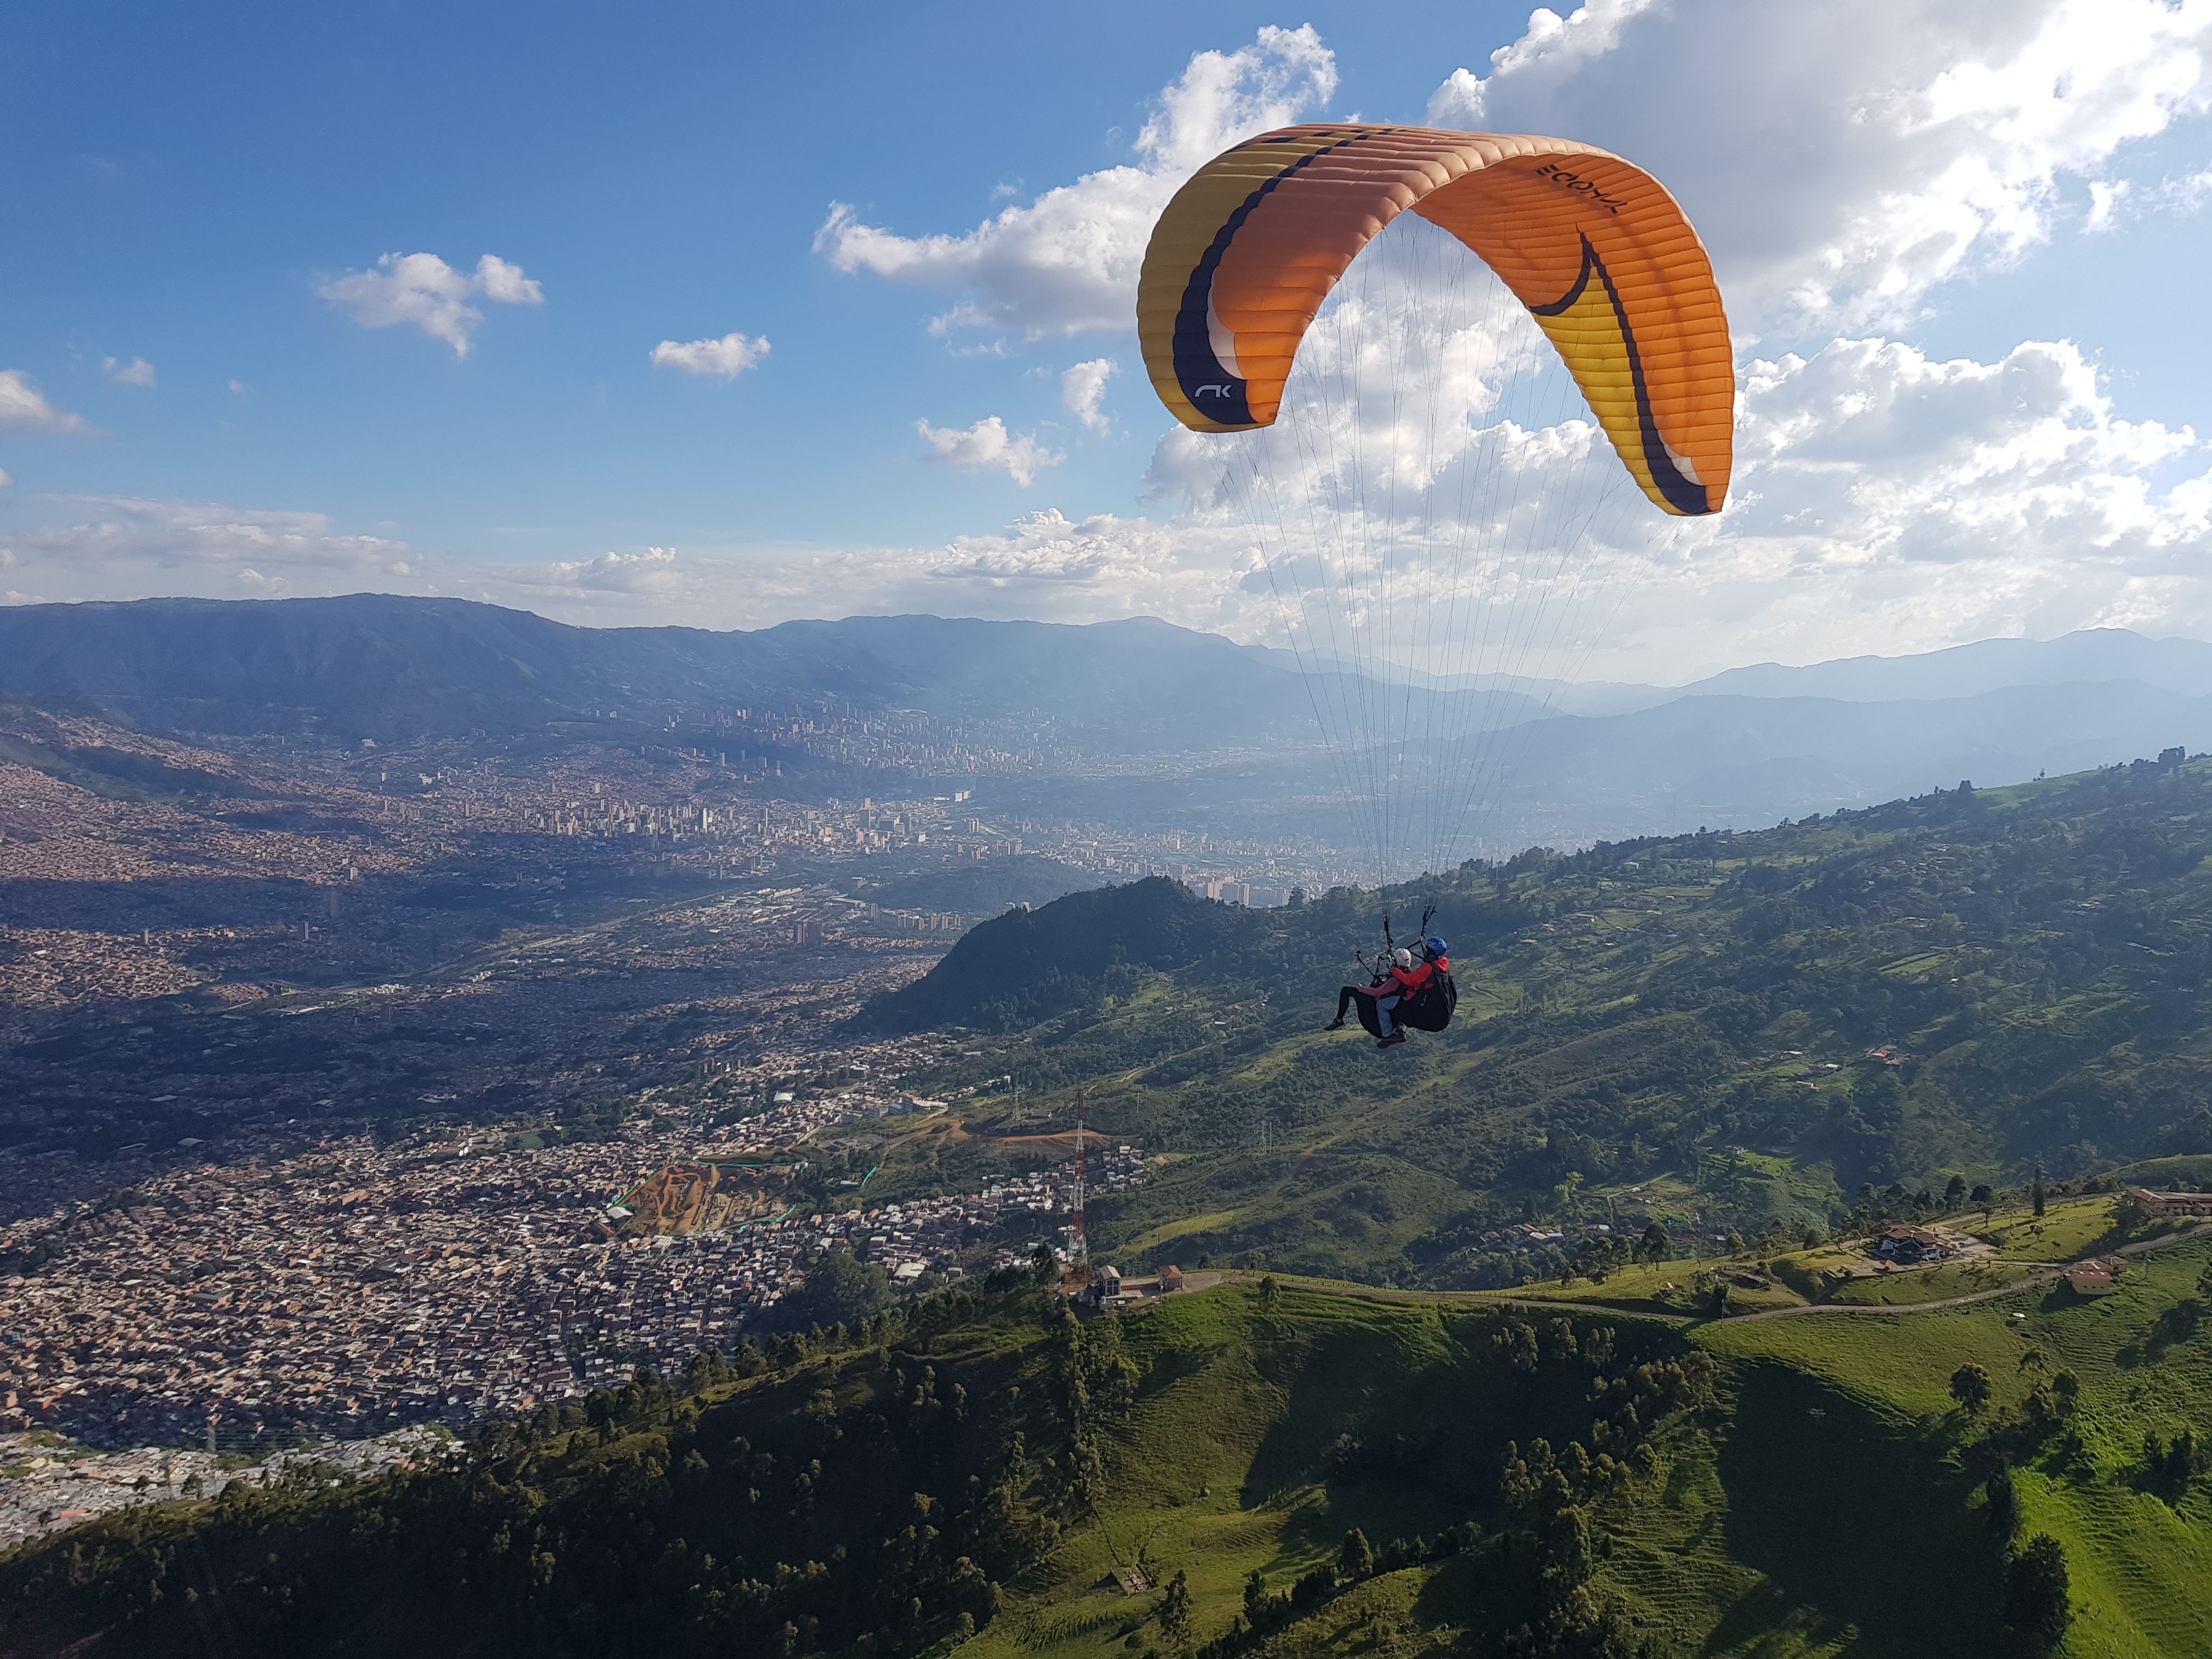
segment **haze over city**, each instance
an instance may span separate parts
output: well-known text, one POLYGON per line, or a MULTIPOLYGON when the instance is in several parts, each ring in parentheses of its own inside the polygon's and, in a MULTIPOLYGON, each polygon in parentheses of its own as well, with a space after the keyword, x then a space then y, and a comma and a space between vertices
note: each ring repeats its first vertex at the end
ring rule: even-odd
POLYGON ((2212 238, 2212 0, 1588 0, 1583 5, 1188 6, 92 9, 34 1, 0 26, 0 1659, 658 1659, 669 1652, 852 1659, 2197 1659, 2212 1638, 2212 341, 2197 303, 2212 238))

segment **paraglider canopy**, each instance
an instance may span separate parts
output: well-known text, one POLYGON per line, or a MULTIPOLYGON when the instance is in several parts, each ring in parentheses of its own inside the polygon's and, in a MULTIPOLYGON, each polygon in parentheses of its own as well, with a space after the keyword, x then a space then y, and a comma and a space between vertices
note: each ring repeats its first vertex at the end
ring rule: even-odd
POLYGON ((1163 402, 1184 426, 1200 432, 1239 432, 1273 424, 1301 341, 1333 287, 1369 241, 1407 209, 1455 236, 1493 270, 1550 337, 1638 487, 1668 514, 1717 513, 1726 500, 1731 465, 1734 374, 1725 313, 1705 249, 1676 202, 1650 173, 1610 153, 1566 139, 1358 125, 1307 124, 1262 134, 1214 158, 1182 187, 1158 222, 1141 272, 1137 314, 1146 366, 1163 402))
POLYGON ((1339 803, 1326 831, 1382 885, 1578 829, 1552 805, 1508 802, 1503 781, 1526 759, 1542 765, 1555 714, 1621 604, 1615 578, 1650 556, 1677 562, 1696 548, 1696 521, 1723 510, 1730 483, 1735 382, 1726 315, 1705 251, 1677 202, 1633 163, 1575 140, 1354 124, 1310 124, 1263 133, 1213 158, 1182 185, 1157 221, 1140 276, 1136 319, 1149 378, 1178 423, 1155 454, 1159 478, 1187 494, 1195 526, 1237 519, 1251 541, 1229 556, 1237 594, 1278 621, 1297 662, 1339 803))

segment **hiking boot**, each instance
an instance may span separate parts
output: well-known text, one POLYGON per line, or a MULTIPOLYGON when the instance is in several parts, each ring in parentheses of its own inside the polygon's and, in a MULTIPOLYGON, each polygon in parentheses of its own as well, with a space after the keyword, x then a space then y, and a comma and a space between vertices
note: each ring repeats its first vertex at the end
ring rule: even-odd
POLYGON ((1407 1040, 1406 1033, 1401 1030, 1394 1030, 1390 1034, 1379 1039, 1377 1044, 1377 1048, 1387 1048, 1401 1044, 1407 1040))
POLYGON ((1325 1031, 1335 1031, 1344 1028, 1346 1022, 1343 1018, 1339 1017, 1329 1023, 1322 1029, 1325 1031))

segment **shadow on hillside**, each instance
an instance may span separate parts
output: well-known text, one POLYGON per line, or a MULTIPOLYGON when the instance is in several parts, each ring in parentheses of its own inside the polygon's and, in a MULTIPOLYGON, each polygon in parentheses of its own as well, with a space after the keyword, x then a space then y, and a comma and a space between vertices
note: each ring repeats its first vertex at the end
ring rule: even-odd
POLYGON ((1424 1628, 1455 1627, 1467 1632, 1467 1644, 1479 1653, 1490 1650, 1488 1644, 1517 1626, 1536 1620, 1540 1612, 1534 1594, 1534 1576, 1525 1558, 1516 1560, 1506 1540, 1492 1535, 1472 1553, 1451 1558, 1428 1577, 1414 1602, 1414 1616, 1424 1628))
POLYGON ((1732 1651, 1782 1618, 1802 1621, 1802 1607, 1817 1608, 1832 1628, 1857 1626, 1872 1652, 1946 1656, 1983 1650, 1998 1621, 1999 1540, 1966 1506, 1972 1482, 1942 1461, 1940 1448, 1800 1372, 1780 1365, 1754 1365, 1742 1376, 1734 1417, 1721 1446, 1717 1469, 1729 1500, 1724 1530, 1729 1553, 1769 1579, 1780 1596, 1753 1595, 1741 1601, 1709 1639, 1707 1651, 1732 1651))
MULTIPOLYGON (((1262 1379, 1285 1392, 1285 1408, 1266 1433, 1251 1462, 1243 1497, 1249 1507, 1310 1481, 1327 1480, 1333 1499, 1370 1484, 1437 1493, 1463 1518, 1492 1500, 1505 1443, 1544 1437, 1559 1446, 1589 1430, 1587 1373, 1577 1368, 1565 1386, 1557 1369, 1524 1374, 1488 1358, 1492 1317, 1484 1316, 1449 1334, 1403 1310, 1337 1308, 1335 1323, 1315 1328, 1304 1342, 1272 1343, 1265 1318, 1255 1322, 1255 1363, 1262 1379)), ((1586 1329, 1604 1322, 1578 1322, 1586 1329)))

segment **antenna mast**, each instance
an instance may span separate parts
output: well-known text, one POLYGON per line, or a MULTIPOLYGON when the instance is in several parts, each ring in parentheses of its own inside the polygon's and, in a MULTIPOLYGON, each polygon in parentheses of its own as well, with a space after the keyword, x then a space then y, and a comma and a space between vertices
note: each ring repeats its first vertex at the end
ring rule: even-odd
POLYGON ((1077 1106, 1078 1155, 1073 1201, 1072 1223, 1070 1231, 1070 1264, 1079 1269, 1087 1264, 1087 1239, 1085 1210, 1086 1168, 1086 1144, 1085 1132, 1085 1091, 1079 1086, 1077 1106))

